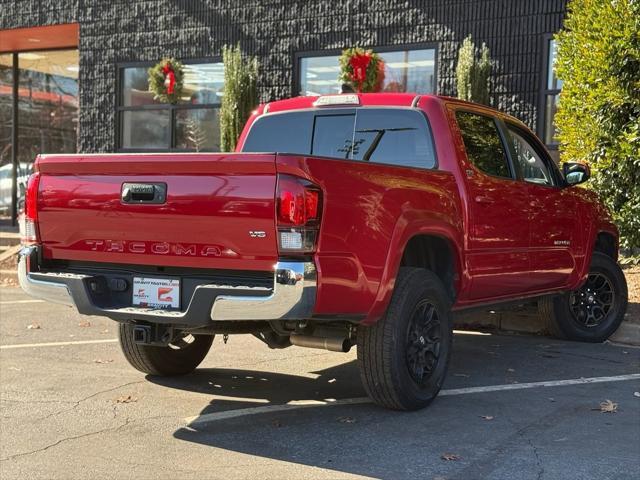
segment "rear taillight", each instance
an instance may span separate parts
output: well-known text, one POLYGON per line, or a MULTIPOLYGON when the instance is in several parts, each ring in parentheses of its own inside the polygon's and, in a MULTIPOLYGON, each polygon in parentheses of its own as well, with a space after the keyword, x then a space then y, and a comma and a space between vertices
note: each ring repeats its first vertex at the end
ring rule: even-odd
POLYGON ((38 216, 37 205, 40 176, 40 172, 35 172, 28 178, 25 200, 25 209, 23 223, 21 227, 22 238, 21 240, 23 244, 30 244, 39 242, 37 224, 38 216))
POLYGON ((307 180, 289 175, 278 175, 277 188, 276 209, 278 233, 278 244, 280 253, 310 253, 315 252, 320 220, 322 201, 321 189, 307 180))

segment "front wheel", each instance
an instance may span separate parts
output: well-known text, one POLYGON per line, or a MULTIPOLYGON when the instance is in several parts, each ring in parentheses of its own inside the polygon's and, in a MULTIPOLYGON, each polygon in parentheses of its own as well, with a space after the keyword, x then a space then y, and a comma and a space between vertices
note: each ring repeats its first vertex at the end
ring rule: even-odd
POLYGON ((362 382, 370 398, 378 405, 395 410, 416 410, 427 406, 437 395, 444 381, 452 348, 452 331, 451 302, 442 283, 434 273, 421 268, 401 268, 397 280, 392 299, 385 316, 372 326, 360 326, 357 337, 357 354, 362 382))
POLYGON ((552 298, 544 298, 539 301, 539 311, 546 321, 547 329, 552 335, 563 339, 587 342, 603 342, 617 330, 624 317, 627 307, 628 296, 626 280, 620 267, 610 256, 594 251, 587 281, 580 289, 552 298))
POLYGON ((186 334, 165 346, 159 346, 139 344, 134 341, 134 324, 120 323, 119 328, 119 342, 125 357, 131 366, 144 373, 159 376, 170 376, 183 375, 194 371, 210 350, 214 335, 196 335, 186 334))

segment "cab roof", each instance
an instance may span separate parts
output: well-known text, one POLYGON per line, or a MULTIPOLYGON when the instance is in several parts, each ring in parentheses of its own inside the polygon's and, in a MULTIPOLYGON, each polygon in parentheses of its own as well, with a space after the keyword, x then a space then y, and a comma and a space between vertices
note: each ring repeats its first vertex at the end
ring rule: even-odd
POLYGON ((337 107, 342 106, 348 107, 359 106, 403 106, 410 107, 418 97, 426 96, 413 93, 366 93, 362 94, 352 93, 334 94, 319 96, 300 96, 282 100, 271 102, 265 105, 265 113, 293 110, 314 108, 317 107, 316 103, 320 98, 324 99, 329 98, 336 99, 336 103, 325 105, 326 107, 333 106, 337 107), (349 98, 357 98, 359 103, 346 103, 349 98), (345 99, 345 103, 340 103, 340 98, 345 99))

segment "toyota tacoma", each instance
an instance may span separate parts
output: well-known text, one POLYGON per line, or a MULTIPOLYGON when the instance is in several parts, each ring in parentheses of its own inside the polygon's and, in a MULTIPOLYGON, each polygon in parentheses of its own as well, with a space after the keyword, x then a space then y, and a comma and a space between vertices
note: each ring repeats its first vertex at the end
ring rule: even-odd
POLYGON ((40 155, 27 185, 24 244, 18 265, 21 288, 35 297, 76 307, 81 314, 105 316, 119 322, 119 340, 125 356, 134 368, 151 375, 177 375, 192 372, 206 356, 216 335, 252 334, 273 349, 293 345, 347 352, 355 344, 363 385, 373 402, 391 409, 410 410, 425 407, 443 385, 452 348, 452 314, 456 311, 537 297, 551 333, 566 339, 601 343, 617 329, 625 313, 628 290, 618 262, 618 232, 609 214, 592 191, 575 186, 589 179, 588 165, 566 162, 558 169, 540 141, 521 121, 486 107, 439 96, 406 94, 343 94, 283 100, 260 105, 247 122, 235 153, 171 153, 40 155))

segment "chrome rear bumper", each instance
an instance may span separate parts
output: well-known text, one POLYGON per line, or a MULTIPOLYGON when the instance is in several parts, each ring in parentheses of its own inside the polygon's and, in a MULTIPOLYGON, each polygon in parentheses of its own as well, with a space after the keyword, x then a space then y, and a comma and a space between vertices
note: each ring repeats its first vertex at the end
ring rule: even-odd
POLYGON ((203 284, 196 287, 186 308, 181 311, 125 306, 96 305, 90 292, 90 285, 98 276, 66 272, 40 271, 38 246, 24 247, 19 254, 18 276, 21 287, 27 294, 50 302, 77 307, 81 314, 105 316, 118 321, 136 320, 179 325, 204 326, 213 321, 274 320, 302 320, 312 317, 316 295, 316 270, 313 262, 278 262, 274 268, 273 288, 228 286, 209 284, 203 284))

